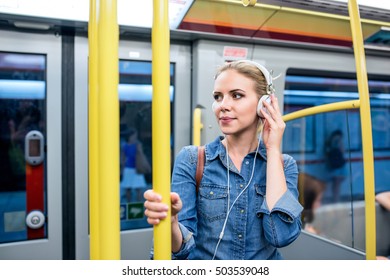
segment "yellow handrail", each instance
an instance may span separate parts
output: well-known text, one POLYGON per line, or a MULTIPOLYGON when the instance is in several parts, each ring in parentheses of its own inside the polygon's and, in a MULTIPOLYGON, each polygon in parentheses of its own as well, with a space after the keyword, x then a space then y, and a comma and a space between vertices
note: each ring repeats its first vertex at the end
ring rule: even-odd
POLYGON ((369 98, 369 92, 365 57, 362 32, 358 6, 356 0, 349 0, 348 5, 352 35, 358 85, 359 97, 361 104, 360 110, 362 133, 363 162, 364 174, 365 211, 366 243, 366 260, 372 260, 376 259, 376 231, 375 198, 375 185, 374 174, 373 151, 372 137, 371 116, 369 98))
POLYGON ((282 117, 285 122, 304 117, 321 113, 347 109, 355 109, 360 107, 360 100, 352 100, 348 101, 336 102, 322 105, 316 106, 310 108, 304 109, 291 113, 287 114, 282 117))
POLYGON ((88 110, 88 120, 89 138, 88 136, 89 146, 89 207, 90 241, 90 259, 95 260, 100 258, 99 241, 99 229, 98 180, 98 83, 97 72, 98 68, 97 61, 98 57, 97 22, 96 0, 90 0, 90 9, 88 29, 88 35, 89 57, 88 64, 89 72, 89 87, 88 110))
MULTIPOLYGON (((170 157, 171 153, 170 140, 170 96, 169 92, 170 80, 170 50, 169 45, 170 40, 168 14, 168 0, 153 0, 153 7, 152 44, 152 84, 153 88, 152 105, 152 133, 153 137, 152 141, 153 163, 153 190, 161 195, 164 203, 168 204, 170 210, 170 177, 171 161, 170 157)), ((159 260, 166 260, 171 259, 171 214, 169 210, 167 217, 158 225, 154 226, 154 259, 159 260)))
POLYGON ((193 116, 193 145, 200 146, 201 144, 201 130, 203 127, 203 125, 201 121, 201 108, 195 108, 193 116))
POLYGON ((119 143, 119 110, 118 87, 119 76, 118 61, 118 53, 119 33, 117 21, 117 4, 116 0, 99 0, 98 33, 98 93, 98 122, 99 120, 98 135, 99 158, 98 165, 99 175, 98 179, 99 185, 99 212, 100 216, 99 225, 99 246, 101 259, 120 259, 120 225, 119 221, 120 217, 119 200, 119 151, 118 147, 119 143))

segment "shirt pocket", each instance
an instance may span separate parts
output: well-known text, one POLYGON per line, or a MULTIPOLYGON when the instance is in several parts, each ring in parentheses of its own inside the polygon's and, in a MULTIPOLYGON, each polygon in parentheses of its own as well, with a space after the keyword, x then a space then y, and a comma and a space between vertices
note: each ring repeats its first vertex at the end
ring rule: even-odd
POLYGON ((227 190, 225 186, 213 185, 201 185, 199 191, 199 203, 198 207, 200 215, 205 218, 210 222, 226 218, 227 208, 227 190))
POLYGON ((266 186, 264 185, 260 185, 256 184, 254 185, 255 189, 255 202, 256 212, 259 217, 263 214, 259 212, 264 201, 266 193, 266 186))

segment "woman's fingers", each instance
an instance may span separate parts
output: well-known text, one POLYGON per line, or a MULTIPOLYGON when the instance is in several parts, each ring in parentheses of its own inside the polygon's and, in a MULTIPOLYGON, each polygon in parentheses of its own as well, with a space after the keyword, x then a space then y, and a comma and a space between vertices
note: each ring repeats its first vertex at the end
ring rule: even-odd
MULTIPOLYGON (((145 209, 144 213, 147 218, 148 223, 154 225, 158 224, 159 222, 167 217, 169 208, 167 204, 163 203, 161 195, 157 194, 152 190, 147 190, 144 194, 145 201, 144 204, 145 209)), ((179 195, 176 193, 171 193, 171 202, 172 216, 176 215, 181 210, 182 206, 182 202, 179 195)))
POLYGON ((280 112, 280 110, 278 102, 276 95, 272 94, 274 95, 271 95, 271 102, 276 111, 280 112))
POLYGON ((160 223, 160 219, 147 218, 147 222, 152 225, 156 225, 160 223))
POLYGON ((279 107, 277 99, 275 95, 271 95, 271 104, 268 103, 263 101, 265 109, 269 111, 268 115, 265 115, 265 119, 268 121, 269 125, 276 128, 276 126, 284 130, 285 124, 282 118, 279 107))
POLYGON ((148 223, 154 225, 158 224, 159 222, 167 217, 168 213, 167 206, 161 203, 152 203, 147 201, 143 204, 145 205, 145 209, 144 213, 147 218, 148 223))
POLYGON ((144 196, 145 200, 149 201, 153 201, 160 202, 162 201, 162 199, 161 195, 158 194, 151 189, 148 190, 144 192, 144 196))
POLYGON ((280 112, 277 100, 275 96, 276 95, 270 95, 271 102, 269 103, 265 101, 263 101, 263 109, 262 107, 264 117, 269 121, 277 121, 277 119, 280 114, 279 112, 280 112), (264 111, 268 112, 268 114, 264 114, 264 111))
POLYGON ((160 212, 168 211, 168 206, 165 204, 160 202, 146 201, 144 203, 145 208, 151 210, 151 211, 160 212))
POLYGON ((172 214, 173 216, 177 214, 182 208, 182 202, 178 193, 172 192, 171 195, 171 202, 172 214))
POLYGON ((279 148, 286 125, 281 115, 279 108, 277 99, 275 95, 271 95, 271 104, 264 102, 264 107, 268 110, 269 114, 265 116, 266 121, 264 122, 263 133, 263 140, 266 145, 267 149, 274 147, 279 148))
POLYGON ((160 195, 156 193, 152 190, 147 190, 144 194, 145 201, 144 204, 145 209, 144 213, 147 218, 147 222, 152 225, 156 225, 160 223, 161 220, 167 217, 168 207, 168 206, 162 203, 162 199, 160 195))
POLYGON ((150 218, 155 219, 163 219, 167 217, 167 211, 156 211, 146 208, 145 211, 145 215, 150 218))

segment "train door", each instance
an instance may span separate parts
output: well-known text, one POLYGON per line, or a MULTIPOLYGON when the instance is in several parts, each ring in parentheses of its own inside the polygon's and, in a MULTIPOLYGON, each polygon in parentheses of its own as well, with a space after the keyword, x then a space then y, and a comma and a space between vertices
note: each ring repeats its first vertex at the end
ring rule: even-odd
MULTIPOLYGON (((119 44, 119 59, 118 63, 119 75, 119 81, 118 94, 120 110, 120 142, 117 147, 121 152, 120 162, 116 163, 120 165, 121 179, 118 183, 120 190, 120 217, 121 231, 121 259, 148 259, 152 241, 153 231, 151 226, 147 224, 144 214, 143 201, 143 192, 153 186, 151 168, 153 159, 152 154, 152 121, 151 117, 152 95, 152 51, 150 42, 129 41, 121 40, 119 44), (137 149, 141 150, 146 163, 143 168, 136 168, 135 155, 137 149)), ((88 177, 88 109, 88 76, 88 40, 84 37, 76 37, 75 41, 76 81, 75 104, 75 120, 76 178, 76 259, 89 259, 89 254, 88 177)), ((173 158, 184 145, 190 144, 191 140, 191 61, 190 46, 172 44, 170 50, 170 76, 171 124, 171 153, 173 158)))
POLYGON ((62 259, 61 172, 61 39, 53 35, 29 34, 20 32, 0 31, 0 37, 3 38, 0 48, 0 259, 62 259))

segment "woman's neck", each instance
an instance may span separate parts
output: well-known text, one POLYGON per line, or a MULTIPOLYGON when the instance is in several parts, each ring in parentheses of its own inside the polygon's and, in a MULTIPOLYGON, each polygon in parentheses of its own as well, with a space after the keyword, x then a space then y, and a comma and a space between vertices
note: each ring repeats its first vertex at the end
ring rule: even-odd
POLYGON ((225 147, 228 145, 229 155, 234 155, 239 156, 243 158, 248 154, 256 150, 258 144, 258 140, 257 135, 255 135, 251 137, 236 137, 232 135, 226 135, 222 142, 225 147))

